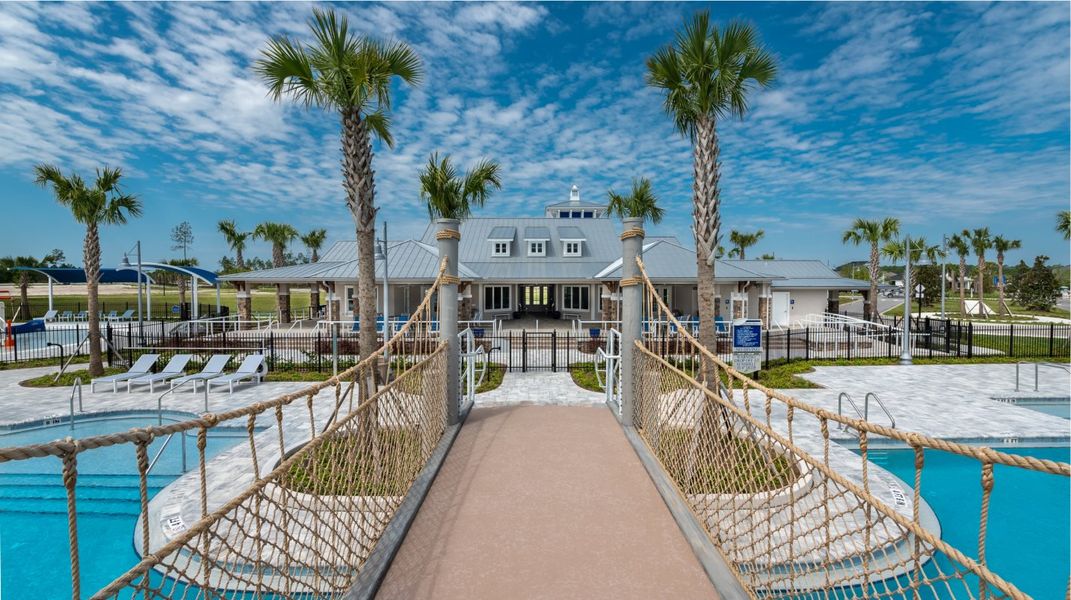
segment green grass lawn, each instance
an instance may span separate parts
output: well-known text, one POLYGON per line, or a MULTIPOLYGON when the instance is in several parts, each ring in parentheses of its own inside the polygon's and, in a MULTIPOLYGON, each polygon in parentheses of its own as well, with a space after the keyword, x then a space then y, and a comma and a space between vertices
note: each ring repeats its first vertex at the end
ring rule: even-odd
MULTIPOLYGON (((959 313, 959 302, 958 297, 947 296, 945 305, 946 313, 949 319, 956 320, 973 320, 987 322, 995 322, 1004 321, 1008 322, 1029 321, 1035 316, 1041 316, 1071 318, 1071 311, 1065 311, 1054 308, 1048 311, 1041 311, 1029 310, 1012 302, 1007 303, 1013 314, 1012 318, 1005 315, 991 315, 988 319, 977 315, 963 315, 959 313)), ((903 316, 903 304, 897 304, 896 306, 884 312, 884 316, 903 316)), ((922 312, 940 312, 940 301, 932 303, 923 303, 922 312)), ((998 304, 996 296, 991 298, 986 296, 986 304, 995 311, 998 304)), ((919 306, 917 301, 913 301, 911 306, 912 314, 917 314, 919 306)))
MULTIPOLYGON (((76 379, 81 379, 82 385, 88 385, 93 377, 90 376, 88 370, 84 369, 80 370, 69 370, 63 373, 58 380, 54 382, 55 372, 50 373, 36 377, 21 381, 20 385, 24 387, 65 387, 74 385, 76 379)), ((104 375, 109 375, 121 373, 127 370, 125 367, 105 367, 105 371, 104 375)))
MULTIPOLYGON (((121 286, 129 290, 119 294, 100 294, 101 309, 107 312, 113 310, 122 311, 137 308, 137 297, 136 288, 132 286, 121 286)), ((179 297, 176 287, 170 285, 165 288, 154 284, 152 294, 153 314, 159 315, 179 303, 179 297)), ((86 295, 63 295, 63 286, 56 286, 53 308, 61 312, 68 310, 75 312, 86 310, 87 300, 86 295)), ((252 309, 254 313, 265 313, 277 311, 276 293, 272 287, 254 290, 252 298, 252 309)), ((309 293, 307 289, 297 288, 291 292, 291 306, 293 311, 303 310, 309 306, 309 293)), ((236 291, 228 286, 221 288, 220 297, 221 305, 229 307, 233 315, 237 309, 236 291)), ((48 308, 48 300, 46 296, 30 296, 29 301, 32 316, 41 316, 48 308)), ((201 287, 198 291, 198 303, 213 306, 216 301, 215 288, 201 287)), ((20 302, 17 294, 11 303, 17 306, 20 302)), ((192 296, 188 291, 186 295, 187 302, 192 302, 192 296)), ((325 302, 326 294, 321 292, 321 303, 325 302)))

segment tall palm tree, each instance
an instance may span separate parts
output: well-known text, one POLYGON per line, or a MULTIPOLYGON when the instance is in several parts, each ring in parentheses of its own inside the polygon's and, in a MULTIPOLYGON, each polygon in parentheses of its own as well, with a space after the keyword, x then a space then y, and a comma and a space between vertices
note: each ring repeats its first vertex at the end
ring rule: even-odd
MULTIPOLYGON (((647 60, 647 84, 664 92, 664 110, 672 117, 678 133, 689 136, 693 152, 693 214, 697 259, 697 285, 700 322, 700 342, 710 349, 716 345, 715 312, 714 255, 720 239, 720 171, 717 127, 719 119, 741 118, 749 111, 748 96, 757 88, 772 85, 777 72, 776 61, 759 40, 758 32, 750 25, 742 22, 732 22, 720 30, 710 22, 709 12, 701 11, 677 34, 675 42, 659 50, 647 60)), ((704 376, 708 382, 714 382, 713 365, 704 365, 704 376)))
POLYGON ((74 173, 65 177, 57 166, 42 164, 34 167, 36 184, 43 186, 51 185, 56 201, 70 210, 76 221, 84 225, 86 230, 83 246, 83 257, 87 288, 89 371, 90 376, 100 376, 104 372, 100 342, 100 320, 98 304, 98 292, 101 253, 99 229, 101 225, 124 225, 130 217, 140 217, 143 204, 134 195, 122 193, 119 183, 122 175, 121 169, 105 167, 96 171, 96 179, 92 187, 88 187, 82 177, 74 173))
POLYGON ((457 171, 448 154, 442 157, 436 152, 430 156, 427 166, 419 172, 420 196, 426 203, 431 218, 464 219, 470 216, 473 207, 482 207, 494 189, 501 189, 500 165, 492 160, 482 160, 462 176, 457 171))
POLYGON ((622 196, 611 189, 607 191, 608 203, 608 213, 623 218, 642 218, 654 224, 660 223, 664 216, 665 211, 662 207, 658 206, 659 200, 653 192, 651 182, 647 177, 633 179, 631 190, 628 195, 622 196))
POLYGON ((1057 231, 1061 232, 1065 240, 1071 239, 1071 210, 1062 210, 1057 215, 1057 231))
POLYGON ((285 254, 287 246, 298 236, 297 230, 289 224, 272 222, 264 222, 256 226, 252 234, 256 238, 266 241, 272 244, 272 255, 273 267, 280 267, 285 266, 285 254))
POLYGON ((747 248, 756 245, 764 236, 764 231, 760 229, 752 233, 741 232, 736 230, 731 230, 730 235, 730 241, 733 245, 729 252, 729 256, 738 258, 741 260, 746 260, 745 252, 747 248))
POLYGON ((986 306, 984 302, 984 283, 986 267, 985 256, 986 250, 993 247, 993 241, 988 228, 977 228, 970 231, 964 230, 963 234, 966 236, 973 251, 977 259, 977 276, 975 282, 975 287, 979 303, 979 311, 984 316, 986 311, 986 306))
POLYGON ((244 257, 243 253, 247 244, 247 240, 252 233, 239 231, 237 226, 234 220, 220 220, 218 223, 218 231, 223 234, 230 248, 234 250, 236 255, 236 266, 240 271, 245 269, 244 257))
POLYGON ((890 241, 899 234, 899 221, 894 218, 886 218, 880 221, 857 218, 853 223, 852 227, 844 232, 842 238, 842 243, 850 243, 857 246, 867 242, 870 246, 869 269, 870 289, 869 295, 864 307, 865 316, 872 320, 876 319, 877 313, 877 290, 880 271, 880 244, 890 241))
POLYGON ((998 272, 998 280, 997 285, 999 297, 998 304, 998 313, 1003 312, 1009 315, 1011 314, 1010 308, 1006 305, 1005 294, 1004 267, 1005 253, 1011 250, 1022 248, 1021 240, 1005 238, 1003 235, 998 235, 993 238, 993 247, 996 253, 998 272))
POLYGON ((355 223, 358 253, 359 354, 364 357, 374 350, 376 335, 375 327, 374 242, 376 209, 374 200, 373 137, 389 147, 394 147, 390 130, 391 86, 396 77, 411 85, 419 84, 423 74, 420 58, 408 45, 398 42, 387 43, 351 33, 345 16, 337 17, 333 11, 314 10, 309 24, 315 42, 302 44, 281 36, 270 40, 254 67, 276 101, 289 97, 305 107, 316 107, 339 114, 342 128, 342 172, 347 206, 355 223))
POLYGON ((957 286, 959 290, 960 302, 960 315, 966 315, 966 296, 965 298, 967 271, 966 260, 970 252, 970 248, 965 230, 964 234, 958 234, 952 235, 949 239, 948 246, 958 254, 958 268, 959 274, 957 286))
POLYGON ((319 251, 322 247, 326 238, 326 229, 313 229, 306 234, 299 236, 302 242, 310 252, 310 262, 315 263, 319 261, 319 251))

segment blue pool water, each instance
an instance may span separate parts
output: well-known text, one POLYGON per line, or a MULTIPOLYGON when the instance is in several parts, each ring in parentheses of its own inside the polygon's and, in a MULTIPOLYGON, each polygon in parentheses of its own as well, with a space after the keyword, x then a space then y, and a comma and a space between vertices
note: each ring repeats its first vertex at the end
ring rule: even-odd
MULTIPOLYGON (((1071 567, 1071 482, 1065 477, 1043 474, 1011 467, 995 466, 994 471, 994 488, 991 499, 987 549, 987 560, 990 569, 1036 599, 1064 598, 1071 567)), ((981 468, 978 461, 939 451, 926 451, 921 493, 940 519, 943 539, 972 558, 977 558, 977 539, 981 500, 981 468)), ((912 450, 880 450, 871 453, 872 460, 908 483, 914 481, 914 455, 912 450)), ((1004 452, 1063 462, 1071 462, 1071 449, 1065 448, 1014 448, 1004 452)), ((948 565, 947 559, 941 557, 942 565, 948 565)))
MULTIPOLYGON (((3 598, 30 599, 71 598, 66 508, 66 492, 61 480, 61 464, 59 458, 42 458, 0 464, 0 594, 3 598)), ((126 571, 139 560, 133 546, 133 537, 140 510, 136 458, 133 444, 89 450, 79 456, 77 493, 78 527, 81 561, 81 590, 87 597, 126 571)), ((148 412, 77 420, 73 433, 67 423, 18 431, 0 433, 0 447, 47 442, 69 436, 81 438, 156 424, 157 413, 148 412)), ((177 435, 165 450, 149 477, 149 498, 182 473, 182 449, 177 435)), ((246 439, 244 429, 230 432, 210 432, 206 451, 210 458, 246 439)), ((198 466, 195 434, 187 439, 187 463, 190 469, 198 466)), ((188 419, 189 414, 165 414, 165 423, 188 419)), ((156 440, 149 448, 150 460, 158 452, 164 440, 156 440)))

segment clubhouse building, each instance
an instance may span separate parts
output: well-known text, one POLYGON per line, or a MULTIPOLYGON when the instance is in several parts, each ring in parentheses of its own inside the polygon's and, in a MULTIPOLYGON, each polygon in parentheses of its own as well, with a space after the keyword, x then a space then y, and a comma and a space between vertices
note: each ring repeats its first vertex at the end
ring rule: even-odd
MULTIPOLYGON (((461 320, 517 319, 618 320, 621 262, 620 221, 609 217, 606 205, 581 201, 579 188, 572 186, 569 200, 547 205, 543 217, 471 218, 462 222, 459 252, 461 320)), ((850 290, 867 291, 868 282, 845 278, 818 260, 715 260, 717 312, 727 319, 745 317, 761 319, 767 326, 786 327, 808 315, 839 311, 839 293, 850 290)), ((356 316, 357 242, 341 240, 329 248, 318 262, 220 276, 238 289, 240 316, 251 318, 250 289, 271 284, 277 288, 281 321, 290 321, 289 296, 291 287, 310 288, 314 305, 320 305, 318 318, 339 321, 353 320, 356 316)), ((429 225, 421 239, 390 241, 387 246, 390 316, 411 314, 435 278, 439 263, 433 226, 429 225)), ((695 250, 673 236, 646 237, 643 250, 644 267, 668 306, 681 316, 698 315, 695 250)), ((376 287, 383 288, 384 260, 376 260, 376 287)), ((383 313, 381 292, 377 296, 377 312, 383 313)))

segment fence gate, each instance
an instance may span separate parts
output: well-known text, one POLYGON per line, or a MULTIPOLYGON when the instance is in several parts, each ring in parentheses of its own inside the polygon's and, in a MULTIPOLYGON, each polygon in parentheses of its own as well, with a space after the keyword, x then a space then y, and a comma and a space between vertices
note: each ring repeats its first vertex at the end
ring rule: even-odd
POLYGON ((597 357, 594 366, 594 371, 599 382, 603 386, 607 404, 611 406, 620 416, 621 412, 621 333, 611 328, 607 333, 605 348, 599 347, 596 353, 597 357))

